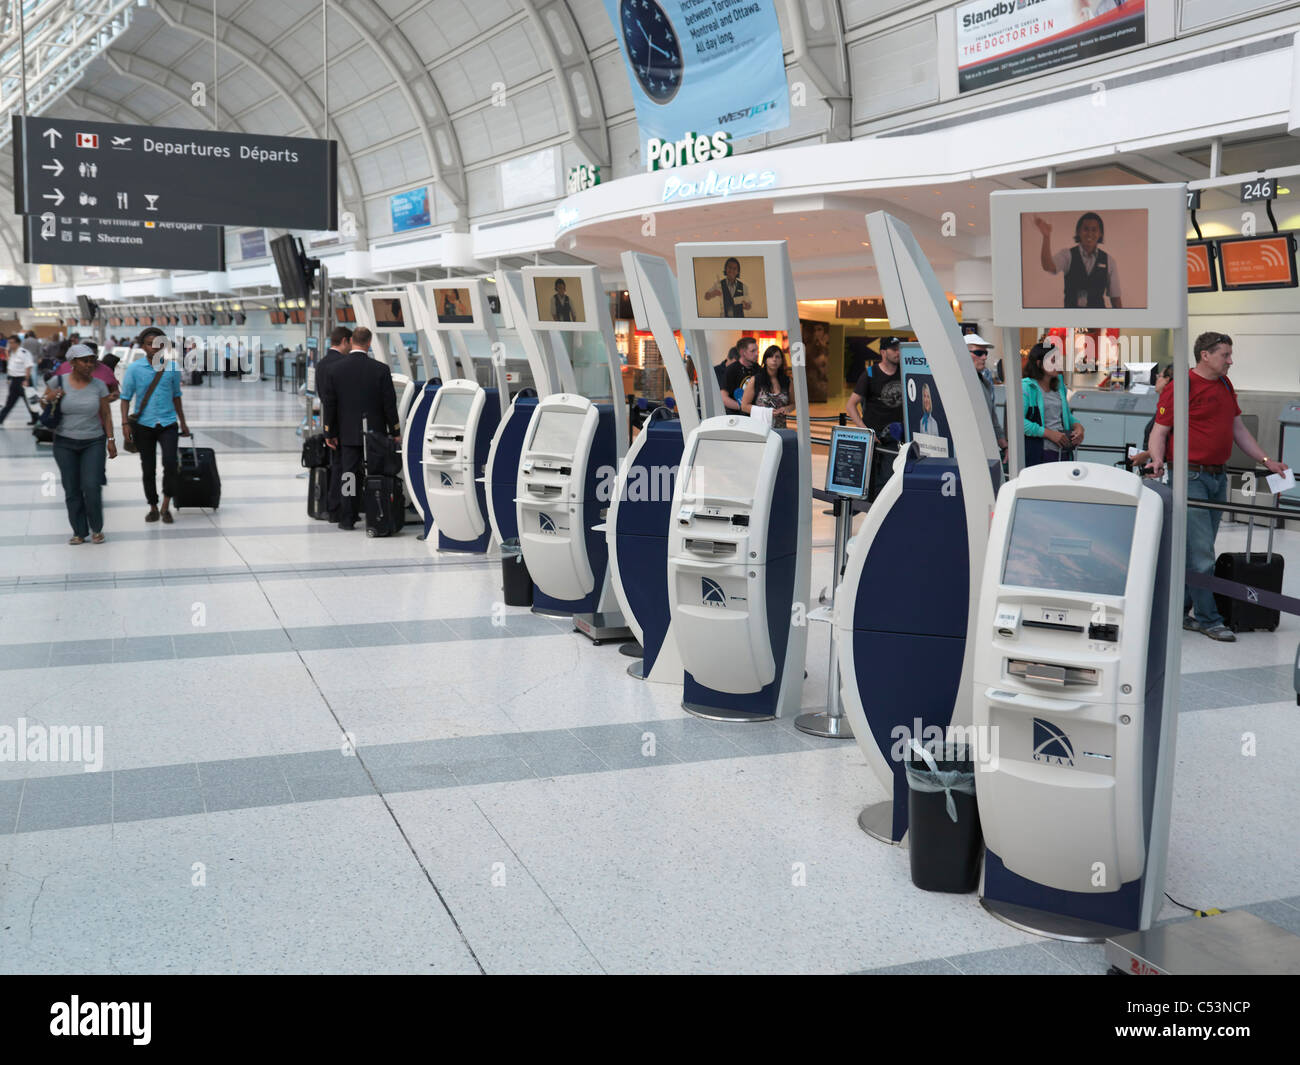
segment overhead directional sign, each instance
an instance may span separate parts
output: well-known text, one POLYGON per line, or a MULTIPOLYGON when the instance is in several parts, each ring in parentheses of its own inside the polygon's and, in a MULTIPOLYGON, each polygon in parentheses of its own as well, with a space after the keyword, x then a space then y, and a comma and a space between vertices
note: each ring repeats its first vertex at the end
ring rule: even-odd
POLYGON ((101 218, 322 230, 337 229, 337 141, 186 129, 175 129, 14 115, 15 210, 28 216, 62 208, 101 218))
POLYGON ((93 218, 45 212, 24 216, 24 261, 37 264, 218 271, 225 270, 225 236, 223 227, 185 223, 93 218))

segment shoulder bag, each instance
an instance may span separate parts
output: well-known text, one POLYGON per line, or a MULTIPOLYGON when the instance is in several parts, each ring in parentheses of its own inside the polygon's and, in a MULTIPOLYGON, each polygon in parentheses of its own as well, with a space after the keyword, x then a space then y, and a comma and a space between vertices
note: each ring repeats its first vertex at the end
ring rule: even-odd
POLYGON ((128 416, 128 421, 133 431, 132 436, 124 440, 123 446, 126 451, 134 453, 138 452, 138 447, 134 439, 134 431, 138 426, 140 417, 147 407, 150 400, 166 369, 165 365, 156 372, 140 403, 137 412, 128 416))

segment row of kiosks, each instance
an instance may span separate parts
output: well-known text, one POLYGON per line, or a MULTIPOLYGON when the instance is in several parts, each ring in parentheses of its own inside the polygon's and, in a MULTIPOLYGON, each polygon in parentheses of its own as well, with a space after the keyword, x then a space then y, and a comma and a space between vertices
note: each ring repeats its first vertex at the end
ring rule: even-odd
POLYGON ((778 331, 797 337, 798 319, 787 247, 783 241, 729 244, 679 244, 676 249, 676 278, 664 261, 633 253, 623 259, 635 312, 650 328, 662 353, 678 351, 674 331, 681 331, 699 385, 693 394, 681 361, 664 357, 670 374, 680 367, 682 379, 672 378, 682 419, 680 451, 670 429, 649 422, 634 462, 626 464, 614 536, 624 600, 641 628, 646 679, 681 680, 684 708, 696 715, 724 721, 764 721, 799 709, 806 654, 806 613, 810 582, 811 464, 807 390, 802 346, 793 342, 790 371, 797 429, 775 429, 769 420, 725 412, 705 353, 707 332, 778 331), (680 458, 668 509, 631 505, 637 473, 651 492, 667 481, 655 464, 680 458))
MULTIPOLYGON (((892 800, 866 809, 859 823, 874 836, 897 844, 908 831, 904 761, 910 741, 958 746, 975 761, 975 787, 987 850, 980 893, 986 910, 1019 927, 1060 938, 1097 940, 1116 930, 1147 929, 1160 907, 1168 836, 1181 598, 1169 578, 1183 568, 1186 472, 1175 471, 1173 491, 1081 456, 1021 470, 1021 434, 1013 415, 1009 481, 1001 485, 996 446, 971 362, 936 278, 907 227, 886 214, 868 216, 874 257, 892 326, 916 331, 948 424, 950 455, 924 455, 915 442, 903 449, 852 543, 834 618, 842 696, 855 736, 892 800)), ((1185 193, 1183 186, 993 193, 994 317, 1004 325, 1003 352, 1015 357, 1019 326, 1047 327, 1064 321, 1093 328, 1171 328, 1176 351, 1186 344, 1186 291, 1181 282, 1185 193), (1041 278, 1059 258, 1050 243, 1053 229, 1076 233, 1089 215, 1116 235, 1109 253, 1126 261, 1123 306, 1069 299, 1069 285, 1080 284, 1073 250, 1064 248, 1065 297, 1041 278)), ((1008 411, 1021 411, 1019 374, 1008 374, 1008 411)), ((1185 379, 1175 385, 1175 423, 1186 425, 1185 379)))

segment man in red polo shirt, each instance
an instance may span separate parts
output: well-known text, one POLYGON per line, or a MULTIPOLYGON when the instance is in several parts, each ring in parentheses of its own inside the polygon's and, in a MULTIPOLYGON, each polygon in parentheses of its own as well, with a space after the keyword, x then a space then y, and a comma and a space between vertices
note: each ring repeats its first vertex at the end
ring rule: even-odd
MULTIPOLYGON (((1189 373, 1188 448, 1188 498, 1226 502, 1228 478, 1225 468, 1235 442, 1246 454, 1276 475, 1286 470, 1287 465, 1269 458, 1243 423, 1234 390, 1226 374, 1232 363, 1232 339, 1223 333, 1209 332, 1197 336, 1193 349, 1196 363, 1189 373)), ((1215 561, 1215 542, 1222 512, 1190 508, 1187 517, 1187 570, 1212 575, 1215 561)), ((1185 629, 1201 632, 1217 641, 1232 642, 1235 638, 1216 608, 1213 593, 1205 588, 1185 588, 1185 629)), ((1174 456, 1169 448, 1173 418, 1173 381, 1160 394, 1156 419, 1149 438, 1150 468, 1156 477, 1163 475, 1166 455, 1174 456)))

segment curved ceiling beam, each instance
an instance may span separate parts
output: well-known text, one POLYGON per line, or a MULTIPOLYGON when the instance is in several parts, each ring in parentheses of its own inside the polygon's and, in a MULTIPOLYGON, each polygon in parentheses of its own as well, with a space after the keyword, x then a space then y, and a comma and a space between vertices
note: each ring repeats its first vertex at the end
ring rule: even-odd
POLYGON ((409 40, 374 0, 327 0, 329 6, 344 17, 385 66, 408 106, 420 132, 429 161, 432 180, 441 184, 456 208, 461 221, 468 222, 468 204, 465 171, 459 140, 439 91, 409 40), (436 146, 429 132, 431 127, 443 133, 436 146), (368 23, 380 26, 377 36, 368 23))
MULTIPOLYGON (((227 39, 236 36, 243 37, 255 52, 260 46, 263 60, 273 55, 254 37, 237 24, 225 19, 218 19, 217 45, 265 80, 271 87, 297 114, 309 136, 318 136, 323 104, 313 89, 303 81, 296 88, 303 93, 309 105, 315 109, 317 117, 313 119, 299 100, 282 81, 267 69, 269 64, 257 60, 251 51, 247 52, 227 39)), ((212 40, 212 10, 202 8, 187 0, 153 0, 153 8, 168 26, 208 42, 212 40), (186 18, 196 22, 192 26, 186 18), (174 14, 169 7, 180 13, 174 14)), ((340 193, 345 205, 355 216, 358 246, 364 246, 366 222, 361 183, 351 153, 332 119, 328 123, 328 135, 337 141, 339 146, 339 160, 354 191, 349 195, 340 187, 340 193)))
MULTIPOLYGON (((189 91, 192 85, 172 69, 163 66, 136 53, 106 51, 101 57, 115 74, 141 83, 157 90, 175 100, 177 104, 196 112, 189 91), (172 88, 172 80, 182 83, 182 89, 172 88)), ((225 108, 219 108, 219 122, 226 128, 233 126, 243 132, 243 128, 225 108)))
POLYGON ((794 62, 807 74, 828 107, 827 139, 833 141, 850 140, 852 89, 843 24, 841 5, 835 0, 786 0, 787 22, 790 34, 794 62), (820 27, 810 18, 809 7, 821 7, 820 27))
POLYGON ((610 168, 611 154, 608 126, 599 86, 589 54, 566 0, 521 0, 521 5, 528 13, 536 29, 535 39, 550 61, 574 142, 593 165, 610 168))

